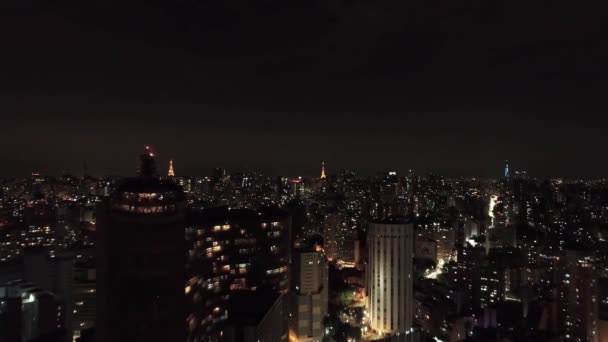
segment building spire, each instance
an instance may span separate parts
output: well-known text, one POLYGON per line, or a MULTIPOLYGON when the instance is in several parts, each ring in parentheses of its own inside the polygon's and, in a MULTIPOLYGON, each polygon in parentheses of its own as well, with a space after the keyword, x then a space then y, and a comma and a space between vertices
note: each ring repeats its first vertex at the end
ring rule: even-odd
POLYGON ((169 164, 168 177, 175 177, 175 174, 173 166, 173 159, 170 159, 169 164))
POLYGON ((322 167, 321 174, 320 178, 323 179, 327 178, 326 177, 325 168, 325 164, 326 163, 322 162, 322 167))
POLYGON ((145 146, 145 150, 143 154, 140 155, 140 160, 139 173, 138 171, 140 177, 155 177, 156 173, 155 154, 150 146, 145 146))

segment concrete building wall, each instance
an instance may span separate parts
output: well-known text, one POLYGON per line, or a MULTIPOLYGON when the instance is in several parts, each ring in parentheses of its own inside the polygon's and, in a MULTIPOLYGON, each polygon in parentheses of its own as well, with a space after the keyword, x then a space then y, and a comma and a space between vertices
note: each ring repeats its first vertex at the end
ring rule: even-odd
POLYGON ((298 341, 320 341, 323 334, 323 320, 328 311, 328 272, 327 263, 323 255, 317 252, 307 252, 305 253, 299 253, 296 259, 297 265, 295 271, 296 272, 294 289, 292 293, 292 329, 298 337, 298 341))
POLYGON ((412 224, 398 223, 371 223, 368 235, 369 261, 369 266, 367 278, 368 310, 372 329, 381 334, 390 333, 402 333, 409 332, 413 324, 413 266, 414 244, 414 228, 412 224))

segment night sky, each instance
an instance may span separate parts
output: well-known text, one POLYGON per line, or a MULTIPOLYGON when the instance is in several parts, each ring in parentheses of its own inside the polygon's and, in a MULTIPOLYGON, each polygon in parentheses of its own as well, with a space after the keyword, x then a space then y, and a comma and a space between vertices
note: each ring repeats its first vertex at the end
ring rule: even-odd
POLYGON ((174 158, 177 175, 205 175, 216 165, 234 169, 260 169, 273 175, 317 175, 324 159, 331 173, 346 167, 369 175, 384 170, 434 171, 451 176, 499 176, 505 159, 510 159, 513 169, 525 169, 534 176, 600 177, 608 174, 606 129, 608 102, 608 4, 603 0, 557 1, 339 0, 163 0, 149 1, 3 0, 0 6, 0 157, 3 176, 25 175, 32 172, 81 174, 85 161, 94 175, 135 173, 137 155, 143 144, 153 144, 160 156, 161 170, 164 174, 168 158, 174 158))

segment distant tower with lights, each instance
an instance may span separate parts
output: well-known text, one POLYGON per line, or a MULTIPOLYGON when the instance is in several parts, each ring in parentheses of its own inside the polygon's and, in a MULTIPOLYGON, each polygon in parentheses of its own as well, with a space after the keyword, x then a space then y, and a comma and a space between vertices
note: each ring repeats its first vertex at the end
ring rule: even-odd
POLYGON ((509 178, 510 176, 509 162, 507 159, 505 162, 504 172, 504 176, 505 178, 509 178))
POLYGON ((185 231, 186 209, 185 195, 180 187, 171 181, 159 179, 156 172, 155 155, 149 146, 140 157, 139 177, 125 179, 112 195, 99 204, 97 226, 97 312, 96 333, 98 342, 152 342, 185 341, 185 298, 184 294, 185 272, 185 231))
POLYGON ((171 159, 169 163, 168 177, 175 177, 175 174, 173 164, 173 159, 171 159))
POLYGON ((326 163, 322 162, 322 167, 321 174, 320 178, 322 179, 326 179, 327 177, 326 178, 325 168, 325 164, 326 163))

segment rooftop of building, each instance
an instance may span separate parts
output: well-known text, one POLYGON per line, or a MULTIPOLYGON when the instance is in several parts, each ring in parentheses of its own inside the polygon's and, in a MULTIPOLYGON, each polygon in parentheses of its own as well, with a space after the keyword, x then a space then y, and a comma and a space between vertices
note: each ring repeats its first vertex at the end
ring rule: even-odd
POLYGON ((230 208, 225 206, 223 207, 217 207, 191 210, 189 214, 189 220, 191 223, 198 224, 213 223, 227 221, 260 220, 273 220, 286 218, 290 215, 285 211, 279 208, 273 207, 267 207, 256 210, 239 208, 230 208))
POLYGON ((382 218, 378 218, 370 220, 370 223, 381 224, 408 224, 413 222, 413 218, 408 216, 388 216, 390 217, 382 218))
POLYGON ((270 289, 260 289, 256 291, 237 291, 231 294, 228 305, 229 319, 229 324, 248 325, 256 325, 260 323, 279 298, 280 295, 270 289))
POLYGON ((149 193, 172 193, 183 194, 182 188, 173 181, 171 180, 162 180, 158 178, 138 177, 126 178, 117 188, 116 192, 149 193))
POLYGON ((45 290, 30 282, 20 279, 16 280, 9 281, 4 284, 0 284, 0 298, 5 298, 17 296, 21 296, 21 298, 25 294, 34 298, 49 297, 55 297, 55 294, 49 291, 45 290))

